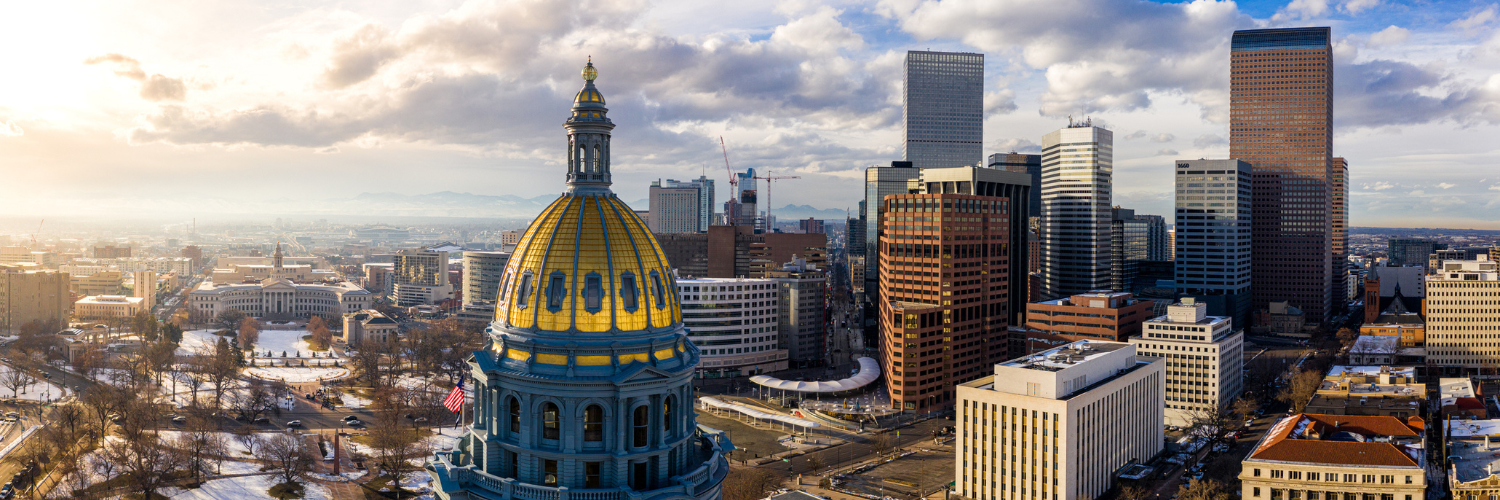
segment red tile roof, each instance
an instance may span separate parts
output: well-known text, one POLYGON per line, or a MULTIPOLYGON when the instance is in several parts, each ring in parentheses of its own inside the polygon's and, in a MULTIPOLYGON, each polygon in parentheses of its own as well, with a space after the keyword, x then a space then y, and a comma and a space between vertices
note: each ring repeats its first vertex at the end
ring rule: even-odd
POLYGON ((1424 422, 1416 418, 1409 423, 1395 417, 1339 415, 1298 414, 1283 419, 1276 424, 1247 459, 1256 460, 1347 465, 1420 467, 1418 461, 1402 448, 1392 443, 1375 442, 1328 441, 1316 439, 1315 436, 1329 436, 1336 432, 1350 432, 1366 436, 1420 437, 1424 422))

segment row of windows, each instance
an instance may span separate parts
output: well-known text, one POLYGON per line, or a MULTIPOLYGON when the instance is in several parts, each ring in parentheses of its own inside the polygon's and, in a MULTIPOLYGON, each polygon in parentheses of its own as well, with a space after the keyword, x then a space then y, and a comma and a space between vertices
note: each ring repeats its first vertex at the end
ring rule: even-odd
MULTIPOLYGON (((602 310, 602 305, 605 294, 602 274, 592 271, 584 276, 584 285, 581 293, 585 310, 590 313, 596 313, 602 310)), ((554 271, 547 276, 548 282, 543 292, 545 296, 545 307, 552 312, 559 312, 568 293, 566 288, 567 280, 566 274, 561 271, 554 271)), ((638 309, 640 292, 634 272, 626 271, 619 275, 619 294, 623 308, 628 312, 634 312, 638 309)), ((534 291, 532 269, 522 272, 521 281, 516 291, 518 308, 523 309, 529 307, 531 295, 534 291)), ((666 309, 668 302, 662 277, 657 270, 651 270, 649 274, 657 309, 666 309)), ((510 288, 510 276, 508 276, 502 286, 500 299, 504 300, 510 288)))

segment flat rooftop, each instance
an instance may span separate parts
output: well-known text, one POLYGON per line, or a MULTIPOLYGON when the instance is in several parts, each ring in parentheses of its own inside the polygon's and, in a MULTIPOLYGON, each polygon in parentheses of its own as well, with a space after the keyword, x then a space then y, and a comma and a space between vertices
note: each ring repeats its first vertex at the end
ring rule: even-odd
POLYGON ((1363 365, 1359 366, 1347 365, 1333 365, 1325 378, 1360 375, 1369 376, 1377 376, 1382 373, 1388 373, 1394 376, 1405 377, 1409 379, 1414 379, 1416 375, 1416 368, 1412 366, 1383 366, 1363 365))
POLYGON ((1493 475, 1492 470, 1500 469, 1500 440, 1492 440, 1487 438, 1451 439, 1448 449, 1454 473, 1458 482, 1463 483, 1473 482, 1488 478, 1493 475))
POLYGON ((1000 363, 1000 366, 1045 371, 1057 371, 1081 364, 1130 345, 1129 344, 1112 342, 1098 342, 1086 340, 1080 340, 1066 345, 1000 363))

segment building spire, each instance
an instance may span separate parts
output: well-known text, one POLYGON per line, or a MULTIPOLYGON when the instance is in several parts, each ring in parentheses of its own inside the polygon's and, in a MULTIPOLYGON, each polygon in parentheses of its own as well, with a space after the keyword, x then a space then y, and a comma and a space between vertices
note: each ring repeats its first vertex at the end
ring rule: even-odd
POLYGON ((278 239, 273 256, 273 268, 279 269, 283 267, 283 255, 281 245, 281 243, 278 239))
POLYGON ((585 82, 583 88, 576 94, 570 116, 564 125, 569 134, 568 171, 569 192, 581 194, 586 193, 599 194, 608 193, 611 182, 610 167, 610 131, 615 127, 608 117, 604 98, 595 85, 598 74, 590 57, 581 75, 585 82))

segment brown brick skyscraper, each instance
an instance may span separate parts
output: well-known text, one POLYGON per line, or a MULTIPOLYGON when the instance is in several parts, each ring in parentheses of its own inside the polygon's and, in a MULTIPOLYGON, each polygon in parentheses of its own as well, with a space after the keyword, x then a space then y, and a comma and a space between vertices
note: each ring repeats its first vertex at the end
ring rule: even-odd
POLYGON ((879 257, 880 325, 883 370, 893 404, 912 410, 951 406, 956 385, 991 373, 993 364, 1007 359, 1009 244, 1010 199, 1000 197, 953 194, 888 195, 884 201, 879 257))
POLYGON ((1334 287, 1333 173, 1331 157, 1332 71, 1330 32, 1329 27, 1235 31, 1231 46, 1231 106, 1230 157, 1250 162, 1253 166, 1252 223, 1252 288, 1255 309, 1265 308, 1269 302, 1286 300, 1307 313, 1308 322, 1323 322, 1336 309, 1334 287))

